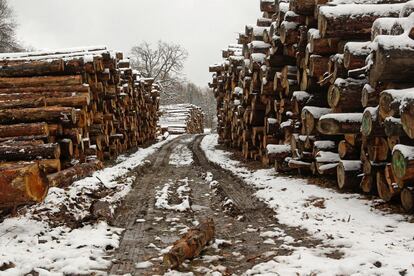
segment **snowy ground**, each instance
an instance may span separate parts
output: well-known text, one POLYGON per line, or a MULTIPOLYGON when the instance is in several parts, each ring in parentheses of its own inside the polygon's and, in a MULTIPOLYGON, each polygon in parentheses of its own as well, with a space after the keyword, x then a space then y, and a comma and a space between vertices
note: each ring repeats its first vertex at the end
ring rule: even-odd
POLYGON ((217 164, 243 179, 249 185, 254 186, 257 190, 255 195, 276 211, 278 222, 293 227, 301 227, 314 237, 322 241, 322 245, 315 248, 296 247, 291 245, 292 239, 284 234, 281 229, 260 234, 267 238, 266 242, 271 243, 273 239, 284 239, 284 248, 294 250, 290 256, 279 256, 267 262, 257 265, 246 273, 246 275, 385 275, 414 275, 414 224, 407 222, 409 218, 401 215, 391 214, 374 209, 372 203, 357 194, 341 194, 334 190, 308 184, 306 180, 277 175, 273 169, 250 171, 239 162, 231 159, 230 153, 217 149, 217 134, 204 137, 201 146, 209 160, 217 164))
POLYGON ((120 201, 130 190, 135 177, 127 175, 131 170, 146 163, 145 159, 156 151, 163 145, 175 137, 171 137, 148 148, 142 149, 127 157, 121 156, 115 166, 97 172, 91 177, 86 178, 75 183, 67 189, 51 188, 44 203, 23 209, 17 217, 9 218, 0 223, 0 275, 25 275, 29 273, 38 273, 42 275, 92 274, 108 267, 111 263, 107 256, 119 245, 120 235, 124 229, 112 227, 105 222, 89 219, 91 205, 97 201, 92 198, 98 194, 104 194, 100 197, 99 202, 105 202, 112 213, 120 201), (48 223, 50 218, 56 218, 55 225, 48 223))

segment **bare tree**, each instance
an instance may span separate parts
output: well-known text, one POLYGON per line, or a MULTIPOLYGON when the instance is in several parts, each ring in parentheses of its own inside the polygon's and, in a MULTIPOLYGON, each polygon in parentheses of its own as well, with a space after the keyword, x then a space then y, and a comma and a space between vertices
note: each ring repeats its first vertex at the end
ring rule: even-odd
POLYGON ((15 23, 12 9, 9 6, 7 0, 0 0, 0 52, 12 52, 21 51, 21 48, 17 42, 15 36, 16 23, 15 23))
POLYGON ((149 42, 144 42, 132 48, 130 53, 132 65, 133 68, 139 70, 144 77, 153 78, 163 86, 166 96, 171 96, 171 95, 183 81, 182 76, 182 71, 184 67, 184 63, 188 56, 187 51, 180 45, 159 41, 154 48, 149 42))

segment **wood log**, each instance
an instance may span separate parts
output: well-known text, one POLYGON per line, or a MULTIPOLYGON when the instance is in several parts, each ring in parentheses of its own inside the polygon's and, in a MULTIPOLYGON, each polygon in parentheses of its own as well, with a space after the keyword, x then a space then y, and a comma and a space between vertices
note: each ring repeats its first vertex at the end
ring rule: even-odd
POLYGON ((90 162, 77 164, 67 169, 60 171, 56 173, 50 174, 47 176, 50 186, 55 187, 66 187, 70 185, 74 182, 88 176, 92 175, 96 171, 103 168, 102 162, 98 160, 95 160, 90 162))
POLYGON ((307 106, 302 109, 301 120, 302 118, 302 125, 305 134, 310 135, 315 132, 318 121, 323 115, 328 114, 332 111, 328 108, 324 108, 309 106, 307 106))
POLYGON ((400 106, 403 101, 411 99, 414 99, 414 89, 403 89, 399 90, 393 89, 385 90, 380 94, 379 108, 379 112, 380 116, 383 120, 388 117, 393 117, 400 118, 400 106))
POLYGON ((22 99, 16 100, 0 101, 0 109, 8 109, 27 108, 31 108, 44 107, 46 106, 46 102, 45 98, 41 97, 40 98, 32 99, 22 99))
POLYGON ((336 113, 334 114, 328 114, 321 117, 317 125, 317 128, 320 133, 327 135, 353 134, 359 133, 362 122, 362 113, 336 113))
POLYGON ((266 154, 271 164, 272 164, 276 161, 280 161, 285 159, 287 157, 291 156, 291 152, 292 152, 290 143, 289 145, 267 145, 266 150, 266 154))
POLYGON ((389 186, 386 180, 384 172, 378 170, 376 178, 377 183, 377 189, 379 197, 386 202, 387 202, 391 201, 394 195, 393 194, 391 190, 390 192, 389 186))
POLYGON ((63 93, 66 92, 75 93, 90 92, 91 89, 90 89, 89 85, 81 84, 77 85, 72 85, 52 86, 48 86, 28 87, 6 88, 2 88, 0 91, 1 94, 32 94, 50 92, 59 93, 59 92, 63 93))
POLYGON ((335 82, 330 88, 328 94, 328 103, 330 107, 341 112, 356 112, 361 111, 362 107, 362 103, 357 99, 361 99, 361 95, 362 89, 366 83, 366 80, 358 80, 349 78, 347 79, 338 78, 335 82))
POLYGON ((414 180, 414 147, 402 145, 395 146, 392 155, 392 171, 394 175, 400 182, 404 182, 414 180))
POLYGON ((379 117, 379 108, 377 107, 369 107, 367 108, 366 108, 363 114, 361 129, 361 133, 365 136, 385 136, 385 133, 384 128, 380 122, 379 117))
POLYGON ((63 60, 59 59, 60 60, 44 61, 33 61, 19 64, 7 65, 7 64, 2 66, 0 72, 0 77, 27 77, 38 76, 59 74, 63 73, 65 68, 63 60))
POLYGON ((414 137, 414 99, 407 99, 401 107, 400 111, 401 113, 401 122, 403 129, 408 136, 409 138, 413 139, 414 137))
POLYGON ((12 142, 5 144, 0 144, 0 160, 7 161, 23 161, 35 160, 40 158, 45 159, 60 159, 60 149, 59 144, 46 144, 34 145, 26 144, 23 142, 12 142))
POLYGON ((365 61, 369 54, 370 54, 370 50, 369 47, 370 41, 368 42, 349 42, 345 44, 344 49, 344 66, 347 70, 351 70, 360 68, 365 66, 365 61))
POLYGON ((379 82, 398 82, 403 83, 412 82, 412 75, 414 71, 414 49, 410 46, 406 47, 400 42, 410 40, 405 33, 400 36, 380 36, 376 38, 376 44, 378 45, 374 53, 374 57, 369 72, 369 80, 371 85, 374 86, 379 82))
POLYGON ((403 189, 400 195, 401 201, 402 206, 405 211, 410 213, 414 211, 414 191, 413 187, 407 187, 403 189))
POLYGON ((24 124, 6 125, 0 125, 0 138, 10 137, 27 136, 48 136, 49 134, 49 128, 47 124, 48 123, 36 123, 28 124, 22 123, 24 124))
POLYGON ((367 142, 367 151, 369 160, 373 161, 374 162, 382 162, 387 160, 389 156, 388 145, 388 144, 387 140, 383 137, 372 137, 374 138, 369 138, 367 142))
POLYGON ((398 4, 361 4, 359 8, 355 8, 354 4, 345 5, 325 6, 319 7, 318 28, 322 38, 331 38, 329 37, 347 39, 359 39, 370 40, 372 23, 379 17, 398 17, 403 5, 398 4))
POLYGON ((358 146, 354 146, 343 140, 338 145, 338 153, 341 159, 344 160, 355 160, 359 158, 360 156, 360 152, 358 148, 358 146))
POLYGON ((315 3, 314 1, 302 0, 291 0, 289 3, 289 9, 294 12, 299 14, 306 15, 313 15, 315 7, 315 3))
POLYGON ((4 208, 7 207, 14 207, 22 204, 26 204, 32 202, 41 202, 46 197, 48 190, 48 183, 38 164, 32 162, 28 163, 22 162, 17 163, 8 163, 0 165, 0 207, 4 208))
POLYGON ((337 183, 339 188, 342 189, 355 189, 355 188, 360 186, 361 178, 360 180, 359 174, 361 174, 362 170, 362 162, 359 160, 341 160, 338 165, 337 168, 337 183))
POLYGON ((163 261, 165 266, 170 269, 176 269, 187 259, 191 259, 199 256, 202 251, 208 244, 214 240, 215 234, 215 227, 213 219, 209 218, 200 222, 198 226, 191 229, 183 236, 178 240, 174 243, 170 251, 163 256, 163 261))
POLYGON ((75 123, 75 109, 68 107, 56 107, 54 106, 52 107, 34 108, 18 109, 0 110, 0 124, 14 124, 18 123, 41 122, 70 122, 75 123))
POLYGON ((379 103, 379 97, 380 91, 379 91, 368 84, 366 84, 363 88, 361 94, 361 102, 363 107, 370 107, 377 106, 379 103))
POLYGON ((35 77, 13 78, 8 78, 0 77, 0 88, 17 88, 29 87, 52 86, 59 86, 82 85, 82 76, 78 75, 73 76, 47 76, 35 77))

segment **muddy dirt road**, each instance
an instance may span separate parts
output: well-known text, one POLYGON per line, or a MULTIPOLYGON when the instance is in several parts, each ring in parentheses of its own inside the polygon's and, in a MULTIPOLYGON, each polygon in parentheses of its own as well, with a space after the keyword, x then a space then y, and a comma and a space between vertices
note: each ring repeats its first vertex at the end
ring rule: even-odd
POLYGON ((277 255, 288 255, 290 252, 281 246, 282 242, 272 239, 281 230, 293 237, 297 246, 313 247, 320 243, 307 235, 304 231, 279 224, 274 217, 275 213, 253 196, 253 191, 229 173, 209 163, 198 146, 204 136, 180 136, 166 145, 149 159, 153 165, 142 175, 137 177, 134 187, 118 210, 115 225, 126 229, 123 235, 120 246, 113 256, 114 263, 108 272, 112 275, 122 275, 128 273, 135 275, 161 275, 167 272, 162 265, 162 255, 168 247, 199 220, 208 216, 214 219, 216 227, 216 242, 205 250, 200 257, 185 263, 180 272, 192 272, 196 275, 213 275, 218 272, 224 275, 240 275, 250 268, 277 255))

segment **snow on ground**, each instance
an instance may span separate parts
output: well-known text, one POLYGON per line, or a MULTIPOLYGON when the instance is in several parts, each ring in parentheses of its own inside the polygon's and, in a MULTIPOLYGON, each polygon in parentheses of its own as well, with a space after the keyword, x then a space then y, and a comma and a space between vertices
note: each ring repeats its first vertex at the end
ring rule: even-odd
MULTIPOLYGON (((251 171, 238 161, 231 159, 231 153, 216 148, 218 135, 208 135, 203 139, 201 146, 209 160, 230 171, 241 178, 249 185, 253 186, 257 189, 256 196, 276 210, 278 222, 293 227, 301 227, 314 237, 323 243, 315 248, 295 247, 286 242, 283 247, 293 250, 293 254, 286 256, 279 256, 268 262, 260 264, 245 273, 248 275, 414 275, 414 224, 407 222, 407 217, 400 215, 388 213, 374 209, 372 202, 357 194, 343 194, 331 189, 308 184, 307 180, 279 175, 272 169, 266 169, 251 171), (330 258, 326 255, 336 251, 344 254, 338 259, 330 258), (317 201, 324 204, 313 204, 317 201)), ((271 232, 262 234, 266 236, 272 236, 271 232)))
POLYGON ((194 137, 190 137, 182 140, 179 145, 176 146, 173 150, 170 156, 169 164, 175 166, 187 166, 192 164, 193 162, 193 155, 189 148, 188 148, 187 144, 191 143, 194 139, 194 137))
POLYGON ((118 178, 125 176, 131 170, 146 163, 145 159, 174 137, 172 136, 165 140, 145 149, 140 149, 135 153, 127 157, 123 156, 118 159, 117 165, 97 172, 92 176, 76 182, 66 189, 56 188, 51 188, 44 203, 23 209, 22 214, 17 217, 5 219, 0 225, 0 275, 23 275, 36 272, 42 275, 92 274, 98 270, 107 268, 112 263, 106 257, 110 251, 118 247, 122 229, 109 226, 106 222, 99 222, 92 224, 83 224, 82 219, 90 215, 89 208, 93 201, 89 195, 108 189, 112 191, 100 201, 107 201, 113 211, 118 203, 130 190, 134 179, 128 176, 120 182, 116 182, 118 178), (75 221, 81 222, 77 229, 72 229, 65 225, 51 226, 48 222, 48 217, 58 217, 62 209, 69 210, 75 221))
POLYGON ((181 202, 180 204, 170 205, 169 200, 171 193, 173 192, 169 190, 174 187, 174 183, 171 179, 167 184, 166 182, 162 188, 157 190, 156 194, 156 198, 155 207, 161 209, 170 210, 174 210, 180 212, 188 211, 191 207, 189 194, 191 190, 189 186, 189 179, 185 178, 178 181, 179 185, 177 189, 176 188, 176 193, 181 202))

